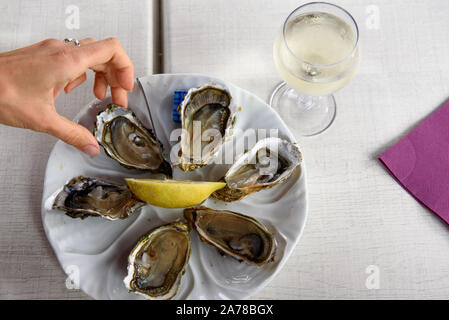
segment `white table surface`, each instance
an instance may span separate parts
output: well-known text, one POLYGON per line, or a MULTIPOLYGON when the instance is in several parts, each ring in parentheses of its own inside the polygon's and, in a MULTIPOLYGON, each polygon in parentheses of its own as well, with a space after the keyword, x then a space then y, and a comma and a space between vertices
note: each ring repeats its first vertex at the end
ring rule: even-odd
MULTIPOLYGON (((386 172, 377 159, 379 155, 439 106, 449 95, 449 19, 449 2, 442 0, 431 1, 403 0, 335 1, 353 14, 359 24, 361 35, 362 63, 358 74, 347 87, 336 93, 338 108, 336 120, 329 130, 319 136, 304 139, 297 135, 307 161, 310 210, 304 234, 285 267, 271 283, 253 298, 258 299, 329 299, 358 298, 362 299, 449 298, 449 231, 447 226, 404 191, 386 172), (367 289, 367 268, 372 265, 378 267, 380 280, 378 289, 367 289), (377 9, 380 15, 378 29, 370 22, 377 9)), ((164 71, 204 73, 228 80, 266 99, 279 80, 272 58, 272 42, 284 18, 297 6, 305 2, 286 0, 164 0, 164 71)), ((88 299, 81 291, 65 289, 65 276, 48 244, 41 225, 40 206, 45 164, 55 139, 44 135, 0 126, 0 276, 0 298, 56 298, 88 299)), ((152 72, 151 4, 141 1, 111 2, 106 6, 100 1, 11 1, 0 0, 0 12, 7 12, 0 21, 0 51, 8 50, 49 37, 118 36, 136 66, 136 76, 152 72), (67 30, 64 25, 65 7, 71 4, 78 5, 82 11, 80 30, 67 30)), ((91 78, 89 84, 57 99, 57 110, 71 119, 91 98, 91 78)))
MULTIPOLYGON (((67 290, 66 285, 66 276, 59 264, 46 238, 41 221, 41 202, 44 176, 47 159, 56 139, 46 135, 0 125, 0 298, 7 299, 85 299, 89 297, 80 290, 67 290)), ((84 0, 67 1, 53 0, 36 0, 20 1, 0 0, 0 52, 7 51, 49 38, 63 39, 67 37, 83 38, 92 37, 99 39, 114 36, 118 38, 134 63, 136 75, 152 74, 153 70, 153 27, 152 23, 153 5, 152 1, 134 0, 130 1, 84 0), (67 29, 65 21, 69 15, 64 11, 71 5, 76 5, 79 9, 80 25, 78 30, 67 29)), ((69 95, 62 94, 57 98, 56 107, 61 114, 71 119, 78 113, 80 109, 94 98, 92 91, 93 75, 89 72, 87 83, 76 89, 69 95)))

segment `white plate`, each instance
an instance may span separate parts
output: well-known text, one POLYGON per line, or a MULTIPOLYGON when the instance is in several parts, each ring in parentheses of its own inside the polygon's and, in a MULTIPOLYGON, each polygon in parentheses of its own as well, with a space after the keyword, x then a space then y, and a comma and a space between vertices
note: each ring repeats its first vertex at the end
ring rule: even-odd
MULTIPOLYGON (((96 299, 143 299, 138 295, 128 292, 122 280, 127 275, 127 258, 130 251, 141 236, 157 226, 182 218, 182 209, 164 209, 148 205, 126 220, 110 221, 100 218, 72 219, 59 210, 50 210, 54 194, 71 178, 80 175, 106 177, 151 177, 150 173, 144 173, 124 168, 101 152, 97 158, 91 158, 59 140, 51 151, 46 170, 42 203, 42 218, 46 234, 63 268, 80 286, 85 293, 96 299)), ((196 234, 192 232, 192 251, 189 263, 176 298, 181 299, 244 299, 254 294, 265 286, 280 271, 299 239, 306 221, 307 205, 305 166, 304 162, 286 182, 271 189, 255 193, 238 202, 226 203, 208 199, 203 205, 213 208, 230 210, 246 214, 261 220, 274 230, 278 245, 275 261, 262 267, 251 266, 226 256, 221 256, 213 247, 201 242, 196 234)), ((241 106, 235 129, 279 129, 279 136, 295 142, 294 137, 280 118, 266 103, 252 94, 225 81, 201 75, 183 74, 151 75, 141 79, 150 102, 155 129, 159 138, 167 151, 171 144, 169 140, 170 132, 179 125, 172 122, 171 117, 174 90, 193 88, 212 82, 228 87, 236 106, 241 106)), ((220 165, 210 165, 190 173, 185 173, 178 169, 174 170, 174 179, 217 180, 222 177, 228 166, 220 165)), ((110 102, 109 98, 102 101, 96 100, 81 110, 75 120, 89 129, 93 129, 96 114, 110 102)), ((129 98, 129 106, 144 124, 151 128, 148 115, 140 89, 136 85, 129 98)), ((234 139, 236 143, 243 138, 239 136, 234 139)))

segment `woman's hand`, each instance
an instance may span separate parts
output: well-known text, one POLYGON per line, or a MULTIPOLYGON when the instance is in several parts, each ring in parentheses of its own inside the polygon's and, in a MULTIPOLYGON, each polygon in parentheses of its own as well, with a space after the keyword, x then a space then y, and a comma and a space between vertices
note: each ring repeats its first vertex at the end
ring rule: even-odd
POLYGON ((101 100, 105 97, 108 85, 110 86, 113 102, 122 106, 127 107, 127 91, 132 90, 134 81, 134 68, 132 63, 119 42, 115 37, 99 41, 89 38, 80 41, 81 46, 77 47, 74 43, 51 39, 45 40, 27 47, 4 53, 0 53, 0 123, 11 126, 30 129, 35 131, 48 133, 92 156, 99 155, 99 146, 95 138, 86 128, 63 117, 57 113, 54 104, 54 100, 63 89, 67 94, 86 80, 86 69, 95 71, 94 95, 101 100))

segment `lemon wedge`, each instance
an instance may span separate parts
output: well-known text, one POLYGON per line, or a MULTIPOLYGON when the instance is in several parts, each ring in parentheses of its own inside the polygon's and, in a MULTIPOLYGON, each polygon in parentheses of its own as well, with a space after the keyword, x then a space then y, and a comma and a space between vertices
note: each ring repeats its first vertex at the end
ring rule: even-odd
POLYGON ((141 200, 153 205, 166 208, 182 208, 194 206, 204 201, 215 191, 224 188, 227 183, 221 182, 207 182, 199 181, 177 180, 140 179, 127 178, 126 181, 130 189, 135 196, 141 200))

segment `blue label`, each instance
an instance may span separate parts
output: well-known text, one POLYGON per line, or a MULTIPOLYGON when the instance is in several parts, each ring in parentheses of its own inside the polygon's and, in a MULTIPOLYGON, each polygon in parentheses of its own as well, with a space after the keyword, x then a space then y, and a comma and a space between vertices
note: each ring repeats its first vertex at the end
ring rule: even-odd
POLYGON ((184 98, 188 91, 186 90, 178 90, 174 92, 173 109, 172 116, 172 120, 176 123, 181 123, 181 110, 180 106, 184 99, 184 98))

